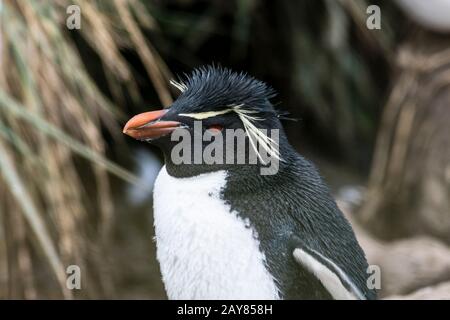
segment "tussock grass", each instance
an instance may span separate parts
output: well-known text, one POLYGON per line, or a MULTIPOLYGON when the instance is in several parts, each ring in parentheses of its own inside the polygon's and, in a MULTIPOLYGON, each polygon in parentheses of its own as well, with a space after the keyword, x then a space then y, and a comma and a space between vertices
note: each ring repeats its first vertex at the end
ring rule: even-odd
POLYGON ((49 297, 72 298, 72 293, 66 289, 65 266, 76 264, 86 271, 83 281, 89 284, 82 295, 89 297, 111 296, 114 289, 110 274, 104 266, 108 264, 108 241, 113 221, 113 211, 108 172, 132 183, 139 183, 137 178, 105 157, 106 146, 100 130, 105 126, 114 136, 121 132, 116 120, 122 114, 115 104, 102 94, 97 85, 86 70, 70 32, 78 32, 99 56, 116 102, 121 100, 120 86, 125 86, 135 100, 139 99, 135 82, 127 62, 120 53, 120 49, 126 47, 136 51, 143 62, 162 104, 167 105, 172 101, 167 84, 171 74, 156 51, 143 35, 140 28, 156 28, 156 23, 138 0, 94 1, 40 1, 36 0, 22 1, 4 0, 1 7, 0 106, 0 204, 1 208, 0 235, 5 244, 0 250, 0 260, 7 275, 7 285, 0 293, 0 297, 31 298, 46 296, 36 285, 37 270, 42 261, 46 261, 45 267, 52 272, 60 290, 53 290, 49 297), (71 31, 66 28, 66 7, 76 3, 81 9, 81 30, 71 31), (90 175, 82 174, 76 164, 76 157, 88 159, 90 175), (87 180, 93 182, 96 198, 88 197, 85 184, 87 180))

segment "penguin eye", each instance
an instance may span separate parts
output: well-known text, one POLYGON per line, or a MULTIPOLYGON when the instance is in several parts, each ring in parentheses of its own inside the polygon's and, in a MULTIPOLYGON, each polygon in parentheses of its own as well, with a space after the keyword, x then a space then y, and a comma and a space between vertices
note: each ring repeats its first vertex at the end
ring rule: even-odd
POLYGON ((220 125, 216 124, 212 125, 211 125, 207 127, 207 131, 208 131, 213 134, 215 134, 220 133, 223 129, 224 128, 220 125))

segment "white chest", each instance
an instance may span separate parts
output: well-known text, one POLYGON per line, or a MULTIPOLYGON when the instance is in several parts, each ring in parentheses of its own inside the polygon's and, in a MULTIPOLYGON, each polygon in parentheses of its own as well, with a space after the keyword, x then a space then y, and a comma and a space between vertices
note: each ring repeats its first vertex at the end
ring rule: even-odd
POLYGON ((154 186, 154 219, 157 247, 157 258, 160 264, 164 284, 170 299, 278 299, 278 292, 273 279, 264 264, 264 257, 259 248, 259 243, 249 225, 235 214, 218 195, 226 182, 226 171, 221 171, 188 178, 175 178, 167 174, 166 167, 162 167, 154 186))

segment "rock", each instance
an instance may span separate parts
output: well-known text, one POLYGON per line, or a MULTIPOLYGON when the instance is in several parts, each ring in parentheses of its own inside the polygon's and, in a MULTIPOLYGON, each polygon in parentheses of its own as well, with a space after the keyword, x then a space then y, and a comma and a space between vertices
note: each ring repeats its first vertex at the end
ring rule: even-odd
POLYGON ((450 294, 450 274, 450 248, 441 241, 431 237, 421 236, 388 242, 382 241, 374 237, 364 230, 355 220, 352 214, 352 204, 337 200, 338 204, 354 228, 357 238, 361 246, 365 251, 369 264, 379 266, 381 271, 381 288, 378 292, 380 298, 394 295, 399 297, 402 295, 421 296, 428 293, 425 289, 433 286, 433 296, 441 295, 442 299, 446 299, 450 294), (444 282, 448 285, 440 288, 438 284, 444 282), (425 288, 424 293, 420 292, 419 288, 425 288), (444 294, 446 288, 448 292, 444 294))
POLYGON ((450 300, 450 281, 448 282, 442 283, 435 286, 431 286, 420 289, 410 294, 401 296, 397 295, 393 296, 390 296, 384 299, 391 300, 450 300))

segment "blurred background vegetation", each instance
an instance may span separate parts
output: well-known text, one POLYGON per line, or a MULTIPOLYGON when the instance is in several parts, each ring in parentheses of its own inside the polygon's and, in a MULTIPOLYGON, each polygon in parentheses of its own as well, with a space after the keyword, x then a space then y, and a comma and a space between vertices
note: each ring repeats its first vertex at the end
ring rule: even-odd
MULTIPOLYGON (((383 125, 383 111, 399 73, 398 62, 399 47, 422 31, 392 2, 356 0, 280 1, 245 0, 215 1, 188 0, 40 1, 0 0, 0 298, 165 298, 152 242, 151 181, 160 161, 151 148, 121 136, 121 126, 133 114, 170 105, 176 94, 169 85, 169 80, 198 66, 214 62, 238 70, 243 70, 271 84, 279 93, 274 102, 298 121, 285 123, 290 142, 301 152, 316 162, 337 195, 347 185, 365 186, 369 175, 377 137, 383 125), (73 264, 80 265, 82 272, 82 290, 67 291, 65 267, 73 264), (366 29, 366 9, 369 4, 379 4, 382 12, 382 30, 366 29), (70 30, 66 27, 67 7, 74 4, 81 8, 81 30, 70 30)), ((360 225, 382 239, 396 239, 396 229, 383 235, 384 224, 371 228, 380 206, 362 204, 360 225)), ((437 210, 441 219, 450 219, 446 201, 437 210)), ((445 52, 449 39, 444 37, 431 43, 443 43, 435 52, 445 52)), ((398 286, 385 294, 406 294, 420 286, 397 290, 398 286)), ((380 168, 372 169, 370 185, 375 186, 380 168)), ((417 229, 411 228, 397 233, 403 237, 414 235, 417 229)), ((442 272, 450 281, 450 261, 442 272)), ((436 62, 440 67, 448 61, 440 59, 436 62)), ((449 158, 443 157, 443 167, 449 158)), ((390 215, 380 220, 389 221, 390 215)), ((442 232, 434 235, 443 238, 442 232)))

